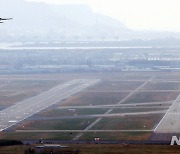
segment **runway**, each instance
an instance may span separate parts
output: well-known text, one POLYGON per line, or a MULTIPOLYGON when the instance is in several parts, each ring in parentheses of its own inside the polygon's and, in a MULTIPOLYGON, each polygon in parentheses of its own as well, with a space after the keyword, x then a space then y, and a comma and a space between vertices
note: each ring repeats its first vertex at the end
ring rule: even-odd
POLYGON ((175 101, 174 101, 172 105, 169 109, 165 115, 154 130, 156 134, 157 133, 180 133, 180 124, 179 120, 180 114, 180 94, 175 101))
POLYGON ((44 109, 49 107, 54 104, 88 87, 100 81, 99 79, 76 79, 57 86, 41 94, 26 100, 18 103, 12 106, 1 111, 0 112, 0 131, 2 131, 8 128, 25 119, 39 112, 44 109))

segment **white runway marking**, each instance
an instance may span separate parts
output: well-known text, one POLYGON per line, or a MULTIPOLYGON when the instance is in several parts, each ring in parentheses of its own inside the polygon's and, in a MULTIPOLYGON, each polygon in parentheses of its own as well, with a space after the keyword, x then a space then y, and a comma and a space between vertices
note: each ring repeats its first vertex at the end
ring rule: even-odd
POLYGON ((155 132, 160 133, 179 133, 180 131, 180 124, 179 120, 180 110, 180 94, 176 99, 172 105, 166 113, 164 117, 161 120, 157 126, 154 130, 155 132))
POLYGON ((4 130, 27 118, 56 103, 88 87, 89 86, 94 84, 100 81, 99 79, 76 79, 55 87, 41 94, 24 101, 23 101, 8 108, 1 111, 0 112, 0 131, 4 130), (13 120, 14 122, 14 117, 16 117, 17 121, 12 123, 13 120))

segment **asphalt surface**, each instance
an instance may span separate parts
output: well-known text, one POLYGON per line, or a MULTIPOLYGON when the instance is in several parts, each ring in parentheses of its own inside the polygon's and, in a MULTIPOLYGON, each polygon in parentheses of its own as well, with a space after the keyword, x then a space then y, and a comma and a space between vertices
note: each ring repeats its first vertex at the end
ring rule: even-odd
POLYGON ((132 106, 134 105, 130 106, 112 106, 114 105, 110 106, 105 106, 101 105, 103 106, 99 105, 94 105, 92 106, 69 106, 63 107, 65 106, 61 107, 58 107, 58 109, 98 109, 96 108, 101 109, 107 109, 105 108, 109 109, 107 108, 112 109, 119 109, 117 108, 124 109, 143 109, 147 108, 148 109, 152 109, 156 108, 161 109, 167 108, 167 106, 156 106, 158 105, 150 106, 132 106))
POLYGON ((26 100, 18 103, 12 106, 1 111, 0 112, 0 131, 2 131, 10 127, 27 118, 56 103, 90 86, 100 81, 99 79, 76 79, 57 86, 41 94, 26 100))
POLYGON ((168 107, 163 105, 172 105, 173 101, 168 101, 166 102, 160 102, 140 103, 125 104, 121 104, 105 105, 96 105, 80 106, 61 106, 57 108, 60 109, 73 109, 71 108, 76 109, 83 109, 87 108, 85 109, 100 108, 123 108, 121 109, 126 108, 152 108, 156 107, 161 108, 168 107))
POLYGON ((180 120, 179 122, 180 114, 180 94, 169 109, 165 115, 154 130, 156 134, 157 133, 180 133, 180 120))

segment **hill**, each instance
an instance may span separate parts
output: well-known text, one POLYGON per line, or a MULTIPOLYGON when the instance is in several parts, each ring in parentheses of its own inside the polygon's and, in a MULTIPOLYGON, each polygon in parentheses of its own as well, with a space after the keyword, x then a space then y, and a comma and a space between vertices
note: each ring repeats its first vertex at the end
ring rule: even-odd
POLYGON ((15 41, 24 40, 49 40, 70 39, 89 38, 93 37, 97 37, 103 39, 109 37, 113 37, 117 36, 121 34, 128 33, 130 30, 124 25, 119 21, 109 17, 99 14, 95 14, 88 6, 84 5, 49 5, 45 3, 39 2, 32 2, 21 0, 11 0, 10 2, 6 0, 0 0, 0 7, 1 5, 0 13, 2 17, 12 17, 15 19, 0 25, 1 40, 17 40, 15 41))

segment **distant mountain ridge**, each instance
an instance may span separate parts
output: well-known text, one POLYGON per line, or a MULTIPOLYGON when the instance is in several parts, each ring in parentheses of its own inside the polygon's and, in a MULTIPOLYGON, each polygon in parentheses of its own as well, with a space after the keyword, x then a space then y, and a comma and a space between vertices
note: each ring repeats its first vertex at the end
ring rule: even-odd
POLYGON ((89 6, 85 5, 51 5, 41 2, 33 2, 22 0, 0 0, 0 17, 13 17, 14 19, 10 21, 5 22, 4 24, 0 24, 0 42, 4 42, 11 41, 15 42, 18 41, 40 41, 72 41, 91 40, 98 41, 118 40, 122 40, 143 39, 141 40, 152 39, 167 38, 168 41, 170 37, 171 38, 180 38, 180 33, 167 32, 147 31, 134 31, 126 27, 122 22, 107 16, 100 14, 96 14, 89 6))
POLYGON ((93 13, 89 6, 83 5, 51 5, 51 7, 58 15, 66 17, 71 20, 73 20, 83 25, 89 26, 93 26, 97 24, 97 26, 103 24, 107 25, 113 28, 116 28, 120 30, 125 30, 127 31, 128 29, 123 23, 117 20, 107 16, 99 14, 93 13))
POLYGON ((98 14, 94 14, 92 10, 88 6, 82 5, 49 5, 45 3, 39 2, 31 2, 23 0, 0 0, 0 7, 1 5, 0 14, 3 17, 12 17, 15 19, 0 25, 0 33, 2 37, 0 39, 2 40, 8 36, 9 39, 13 38, 16 39, 22 38, 21 39, 33 38, 42 39, 63 38, 65 37, 77 39, 81 37, 92 37, 96 36, 101 38, 119 35, 130 31, 128 28, 119 21, 103 15, 98 14))

